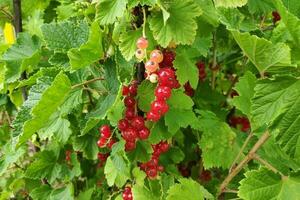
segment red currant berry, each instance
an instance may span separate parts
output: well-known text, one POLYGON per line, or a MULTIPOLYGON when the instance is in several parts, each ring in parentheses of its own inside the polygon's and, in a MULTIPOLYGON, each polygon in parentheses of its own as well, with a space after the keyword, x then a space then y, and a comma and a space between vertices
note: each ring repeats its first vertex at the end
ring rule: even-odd
POLYGON ((153 169, 148 169, 146 172, 147 176, 150 178, 155 178, 157 175, 157 170, 152 168, 153 169))
POLYGON ((163 60, 160 64, 160 67, 172 67, 173 65, 173 61, 175 60, 175 56, 174 52, 170 51, 165 51, 167 50, 163 51, 163 60))
POLYGON ((157 167, 158 163, 158 159, 154 157, 153 156, 149 162, 147 162, 147 166, 150 168, 154 168, 157 167))
POLYGON ((135 129, 130 127, 131 128, 129 128, 122 132, 122 134, 123 138, 127 141, 135 141, 137 137, 138 134, 136 130, 135 129))
POLYGON ((137 84, 131 84, 129 87, 129 92, 131 96, 136 96, 137 94, 137 84))
POLYGON ((125 151, 131 151, 135 149, 136 147, 136 146, 135 142, 129 141, 127 141, 125 145, 125 151))
POLYGON ((147 113, 147 120, 149 120, 155 122, 159 120, 161 116, 160 115, 159 113, 156 113, 152 111, 151 111, 147 113))
POLYGON ((171 88, 166 86, 158 86, 155 91, 155 95, 158 100, 165 100, 169 98, 170 98, 171 94, 171 88))
POLYGON ((133 108, 127 108, 125 112, 125 118, 129 120, 133 119, 135 116, 135 109, 133 108))
POLYGON ((142 37, 138 39, 136 44, 137 46, 137 48, 144 49, 146 49, 148 46, 148 40, 146 38, 142 37))
POLYGON ((112 146, 117 142, 113 139, 112 139, 107 143, 107 147, 110 149, 112 149, 112 146))
POLYGON ((129 93, 129 87, 124 85, 123 84, 122 90, 122 94, 123 96, 127 96, 129 93))
POLYGON ((150 134, 150 132, 148 128, 146 127, 145 127, 141 129, 138 133, 139 138, 142 140, 144 140, 148 138, 150 134))
POLYGON ((159 145, 159 147, 162 153, 163 153, 167 152, 169 148, 169 144, 165 141, 166 142, 161 142, 159 145))
POLYGON ((164 114, 168 111, 169 107, 167 103, 165 102, 167 101, 161 100, 156 100, 152 102, 151 106, 151 110, 152 110, 157 113, 157 112, 163 115, 164 114))
POLYGON ((136 117, 132 119, 131 123, 132 127, 138 130, 140 130, 144 128, 145 127, 145 123, 144 118, 140 116, 136 116, 136 117))
POLYGON ((103 125, 100 129, 101 135, 102 137, 109 138, 111 135, 111 131, 109 126, 107 125, 103 125))
POLYGON ((110 154, 98 153, 98 159, 101 161, 105 162, 109 155, 110 154))
POLYGON ((162 166, 158 166, 157 169, 159 172, 163 172, 164 171, 164 167, 162 166))
POLYGON ((157 50, 153 50, 150 55, 150 60, 157 63, 161 63, 163 60, 163 55, 161 51, 156 49, 157 50))
POLYGON ((210 181, 212 177, 211 176, 211 172, 207 170, 206 170, 202 171, 202 173, 200 175, 200 179, 205 182, 206 182, 210 181))
POLYGON ((194 96, 194 90, 191 86, 189 82, 188 82, 184 85, 185 93, 185 94, 191 97, 194 96))
POLYGON ((100 138, 97 142, 98 147, 100 148, 104 148, 107 142, 107 139, 105 138, 100 138))
POLYGON ((126 98, 125 96, 124 103, 126 107, 134 107, 136 103, 135 99, 131 96, 127 96, 126 98))
POLYGON ((120 119, 122 120, 119 120, 118 124, 118 128, 120 131, 124 131, 125 130, 129 127, 129 123, 128 120, 124 119, 120 119))
POLYGON ((71 150, 66 150, 65 155, 65 159, 66 161, 70 161, 71 159, 71 152, 72 154, 71 150))
POLYGON ((276 23, 276 22, 281 20, 281 16, 280 15, 277 11, 273 11, 272 14, 273 18, 273 22, 276 23))

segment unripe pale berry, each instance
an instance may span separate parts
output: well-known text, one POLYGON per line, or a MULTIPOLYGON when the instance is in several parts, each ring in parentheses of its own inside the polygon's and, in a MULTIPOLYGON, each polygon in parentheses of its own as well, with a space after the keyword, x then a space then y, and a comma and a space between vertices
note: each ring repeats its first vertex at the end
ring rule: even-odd
POLYGON ((146 49, 148 46, 148 40, 146 38, 142 37, 138 39, 136 44, 137 46, 137 48, 142 49, 146 49))
POLYGON ((135 53, 136 58, 140 60, 143 60, 141 59, 145 58, 145 53, 144 49, 137 49, 135 53))
POLYGON ((161 51, 156 49, 157 50, 153 50, 150 55, 150 60, 157 63, 161 63, 163 60, 163 55, 161 51))
POLYGON ((145 68, 148 73, 151 72, 149 73, 153 72, 157 71, 157 70, 159 67, 157 63, 153 61, 150 60, 146 62, 145 67, 145 68))
POLYGON ((153 83, 157 83, 158 81, 158 75, 156 73, 152 73, 149 77, 150 82, 153 83))

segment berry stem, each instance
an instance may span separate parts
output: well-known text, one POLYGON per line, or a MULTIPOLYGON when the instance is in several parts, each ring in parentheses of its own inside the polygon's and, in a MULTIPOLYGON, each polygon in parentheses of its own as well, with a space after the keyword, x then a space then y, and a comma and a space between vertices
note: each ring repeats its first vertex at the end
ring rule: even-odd
POLYGON ((217 196, 219 196, 225 191, 227 186, 230 182, 244 167, 247 163, 253 159, 254 159, 254 157, 259 148, 267 141, 270 136, 270 134, 268 130, 259 138, 259 139, 254 145, 247 155, 245 157, 238 165, 238 166, 231 171, 225 179, 220 186, 219 191, 217 196))
POLYGON ((86 81, 78 84, 73 85, 71 88, 72 89, 74 89, 78 87, 83 86, 90 83, 100 80, 104 80, 105 79, 101 77, 97 77, 99 78, 96 78, 89 80, 86 81))
POLYGON ((217 65, 217 45, 216 36, 216 32, 214 32, 213 35, 213 56, 212 54, 213 58, 212 67, 210 68, 214 69, 212 71, 211 83, 211 87, 214 91, 215 87, 215 81, 217 73, 217 71, 215 71, 215 69, 217 65))
POLYGON ((251 132, 246 139, 241 148, 239 152, 233 162, 229 170, 229 173, 231 173, 234 168, 234 167, 242 154, 246 147, 253 135, 253 133, 251 132))
POLYGON ((283 177, 285 177, 284 174, 283 174, 269 163, 265 160, 260 157, 259 155, 255 154, 254 155, 254 159, 256 160, 267 167, 269 169, 275 173, 277 173, 281 175, 283 177))
POLYGON ((146 29, 145 31, 146 27, 146 11, 144 6, 142 10, 143 10, 143 37, 146 38, 146 29))

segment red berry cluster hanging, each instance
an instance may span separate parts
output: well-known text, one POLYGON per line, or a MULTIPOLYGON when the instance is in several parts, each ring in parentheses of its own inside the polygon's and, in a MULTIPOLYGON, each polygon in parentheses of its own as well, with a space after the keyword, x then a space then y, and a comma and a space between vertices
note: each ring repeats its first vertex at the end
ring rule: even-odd
POLYGON ((98 166, 99 168, 103 166, 109 156, 109 153, 103 153, 99 152, 97 156, 99 161, 98 166))
POLYGON ((122 195, 123 200, 133 200, 132 191, 131 192, 131 187, 127 187, 129 186, 125 187, 125 188, 122 195))
POLYGON ((65 153, 65 159, 67 162, 71 161, 71 155, 72 151, 70 150, 66 150, 65 153))
POLYGON ((196 64, 198 68, 199 74, 199 80, 203 82, 204 82, 207 75, 205 69, 205 63, 202 61, 198 61, 200 62, 196 62, 198 63, 196 64))
POLYGON ((273 23, 277 23, 276 22, 281 20, 281 17, 279 13, 277 12, 279 11, 273 11, 272 13, 273 19, 273 23))
POLYGON ((140 164, 140 169, 146 172, 147 176, 147 177, 151 179, 156 178, 158 172, 163 172, 164 168, 163 166, 159 165, 159 158, 161 154, 167 152, 169 148, 169 144, 165 141, 161 141, 161 142, 155 145, 152 145, 153 151, 154 151, 151 158, 148 162, 140 164))
POLYGON ((233 116, 229 119, 229 123, 232 127, 236 128, 240 128, 241 131, 246 132, 250 129, 250 123, 248 119, 248 118, 245 117, 233 116))
POLYGON ((97 142, 98 147, 102 148, 106 147, 110 149, 111 149, 113 144, 117 142, 112 138, 110 137, 112 136, 110 127, 107 125, 103 125, 99 130, 99 131, 101 135, 101 136, 97 142))
POLYGON ((145 121, 143 117, 137 115, 136 105, 136 101, 135 98, 137 94, 137 82, 135 81, 128 86, 123 86, 122 92, 123 96, 125 96, 124 100, 124 104, 126 108, 125 113, 125 118, 118 121, 118 127, 124 140, 126 141, 125 148, 126 151, 130 151, 135 149, 137 139, 145 140, 149 137, 150 133, 149 129, 145 126, 145 121))

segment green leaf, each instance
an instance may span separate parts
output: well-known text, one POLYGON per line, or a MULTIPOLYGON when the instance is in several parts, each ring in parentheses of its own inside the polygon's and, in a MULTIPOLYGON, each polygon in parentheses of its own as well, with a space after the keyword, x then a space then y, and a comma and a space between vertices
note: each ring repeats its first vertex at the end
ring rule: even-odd
POLYGON ((219 8, 218 11, 218 15, 221 23, 225 25, 226 25, 227 29, 241 30, 244 31, 252 31, 257 29, 257 25, 253 24, 253 21, 245 16, 244 14, 237 9, 231 8, 232 9, 224 8, 219 8))
POLYGON ((0 176, 4 173, 5 173, 8 167, 19 160, 19 158, 25 154, 26 150, 24 147, 21 147, 17 149, 13 147, 11 143, 8 143, 4 146, 3 146, 1 151, 2 155, 0 161, 0 176))
POLYGON ((86 190, 81 192, 80 193, 77 198, 77 200, 87 200, 91 199, 94 192, 95 188, 90 188, 86 190))
MULTIPOLYGON (((259 103, 255 106, 261 105, 264 98, 266 103, 266 99, 272 99, 273 101, 264 108, 267 115, 266 118, 270 123, 275 120, 272 125, 271 130, 275 136, 276 141, 284 152, 286 152, 291 158, 295 158, 299 161, 300 150, 299 146, 300 142, 300 108, 300 90, 299 88, 300 84, 299 80, 290 79, 289 85, 284 86, 284 82, 288 82, 288 80, 282 80, 277 83, 273 83, 276 81, 269 82, 269 84, 275 84, 271 87, 274 87, 274 88, 273 93, 269 93, 265 94, 266 96, 259 99, 259 103), (280 84, 279 87, 277 84, 280 84)), ((260 117, 253 119, 259 120, 260 117)), ((264 110, 260 110, 261 113, 264 110)), ((260 116, 263 117, 263 115, 260 116)))
POLYGON ((188 96, 181 90, 172 90, 172 94, 168 101, 167 101, 169 106, 178 109, 192 109, 192 108, 194 104, 192 99, 188 96))
POLYGON ((208 23, 216 27, 219 25, 219 20, 218 15, 214 6, 213 1, 200 0, 196 0, 196 1, 199 5, 203 11, 202 15, 199 17, 201 18, 208 23))
POLYGON ((79 151, 83 152, 83 156, 87 158, 87 159, 91 159, 93 160, 97 159, 98 148, 97 143, 97 138, 94 137, 88 134, 85 135, 80 137, 76 137, 75 142, 74 140, 73 146, 75 151, 79 151))
POLYGON ((134 7, 140 4, 141 5, 143 6, 146 5, 152 6, 155 5, 155 4, 157 0, 131 0, 128 2, 128 6, 130 7, 134 7))
POLYGON ((47 185, 43 185, 39 187, 37 187, 30 192, 30 196, 35 200, 48 200, 50 199, 50 195, 52 191, 51 187, 47 185))
POLYGON ((196 63, 198 55, 198 52, 193 53, 193 49, 185 48, 178 48, 176 52, 176 57, 174 62, 174 66, 177 70, 176 71, 177 78, 180 84, 183 85, 187 82, 189 81, 189 82, 192 87, 192 88, 196 89, 198 84, 199 78, 199 72, 196 63))
POLYGON ((32 109, 31 113, 33 118, 25 122, 22 133, 19 138, 19 143, 23 143, 33 135, 37 131, 45 125, 48 121, 50 117, 64 101, 71 88, 70 81, 66 75, 60 72, 55 78, 50 86, 42 93, 38 102, 32 109))
POLYGON ((235 96, 233 99, 233 105, 235 106, 246 115, 249 117, 251 116, 251 100, 254 95, 254 89, 256 82, 256 78, 251 72, 247 71, 242 78, 239 79, 239 81, 234 88, 234 90, 238 92, 239 96, 235 96))
POLYGON ((38 51, 40 47, 40 43, 39 39, 35 36, 31 37, 28 33, 20 33, 15 44, 12 45, 3 55, 1 59, 1 60, 6 61, 6 69, 5 76, 6 82, 10 83, 15 81, 20 77, 21 73, 25 70, 30 66, 34 66, 38 63, 39 59, 39 55, 38 51))
POLYGON ((152 193, 149 189, 144 186, 142 186, 135 184, 137 185, 134 185, 132 189, 133 197, 134 199, 143 200, 149 200, 149 199, 153 200, 157 200, 161 199, 159 198, 152 193))
POLYGON ((152 147, 150 143, 145 141, 137 141, 135 150, 129 153, 128 156, 131 160, 142 162, 146 162, 150 160, 151 156, 151 155, 153 152, 153 151, 152 147))
POLYGON ((138 104, 139 110, 140 108, 143 112, 147 112, 149 111, 151 106, 151 102, 154 101, 155 98, 154 91, 156 87, 156 85, 147 80, 145 80, 139 85, 137 94, 138 104))
POLYGON ((180 128, 185 128, 189 125, 193 124, 195 122, 196 118, 196 117, 193 111, 192 110, 188 110, 173 108, 171 106, 169 110, 165 116, 165 123, 167 127, 168 125, 168 131, 172 133, 176 133, 180 128))
POLYGON ((68 56, 70 60, 70 64, 72 69, 75 70, 80 68, 85 67, 101 59, 104 55, 102 44, 102 31, 99 26, 97 22, 93 22, 91 26, 89 39, 86 44, 84 44, 78 49, 70 49, 68 52, 68 56))
POLYGON ((273 44, 269 41, 265 39, 258 37, 254 35, 250 35, 249 33, 240 33, 236 31, 231 31, 234 38, 243 51, 246 55, 257 68, 261 72, 263 72, 269 68, 276 65, 290 65, 291 61, 290 48, 285 44, 281 43, 273 44))
POLYGON ((255 94, 252 100, 252 104, 251 108, 253 116, 251 120, 251 125, 253 125, 254 130, 263 126, 264 125, 270 125, 274 122, 276 118, 285 113, 298 101, 300 93, 299 86, 300 88, 300 81, 294 78, 290 77, 279 77, 274 80, 262 80, 258 82, 255 88, 255 94))
POLYGON ((66 187, 56 189, 52 189, 51 187, 47 185, 43 185, 40 187, 35 188, 31 193, 30 191, 30 196, 35 200, 62 200, 60 199, 69 200, 74 200, 73 193, 73 187, 71 184, 66 187))
POLYGON ((103 25, 107 24, 111 24, 115 22, 117 18, 122 17, 126 9, 127 0, 101 0, 97 7, 96 18, 99 19, 100 19, 100 23, 103 25))
POLYGON ((271 0, 264 0, 260 1, 252 0, 248 0, 248 2, 247 4, 250 12, 253 13, 268 13, 273 11, 274 10, 275 10, 274 4, 273 2, 275 1, 271 0))
POLYGON ((132 79, 134 71, 134 61, 129 61, 125 60, 120 51, 117 51, 116 54, 115 59, 117 66, 117 71, 120 82, 125 83, 123 82, 127 83, 132 79))
POLYGON ((256 200, 277 199, 275 200, 299 199, 300 193, 299 189, 300 185, 300 180, 299 176, 291 176, 282 178, 281 176, 270 171, 264 168, 259 169, 261 170, 254 170, 250 171, 245 174, 246 178, 241 181, 238 193, 239 197, 246 200, 256 200))
POLYGON ((26 178, 36 179, 40 179, 47 178, 47 179, 51 184, 55 179, 59 178, 59 174, 61 169, 61 167, 57 162, 58 157, 57 156, 54 151, 50 151, 45 150, 41 152, 36 156, 36 160, 27 167, 25 174, 26 178))
POLYGON ((145 172, 140 169, 139 167, 136 167, 132 170, 132 174, 135 180, 137 185, 142 186, 144 185, 144 180, 147 176, 145 172))
POLYGON ((62 51, 65 52, 72 48, 79 48, 80 46, 88 41, 89 32, 89 28, 87 22, 85 21, 79 21, 78 23, 69 21, 64 21, 58 23, 44 24, 41 28, 43 33, 44 39, 46 43, 48 48, 52 50, 62 51))
POLYGON ((39 132, 38 132, 41 139, 47 139, 45 138, 51 139, 52 135, 53 136, 57 139, 57 141, 63 144, 65 144, 68 140, 71 134, 72 134, 72 130, 70 128, 70 122, 66 119, 65 119, 60 116, 59 117, 59 113, 54 113, 49 119, 44 128, 40 129, 39 132))
POLYGON ((104 171, 107 182, 107 183, 109 186, 113 186, 114 184, 119 187, 122 187, 130 177, 130 169, 124 158, 118 155, 115 155, 113 158, 111 157, 108 158, 105 166, 104 171))
POLYGON ((70 184, 65 187, 57 189, 51 192, 50 199, 48 200, 74 200, 74 194, 73 196, 74 190, 73 186, 74 185, 70 184))
POLYGON ((65 67, 69 67, 70 63, 69 65, 69 59, 66 53, 55 52, 49 59, 49 62, 51 65, 65 67))
POLYGON ((28 58, 30 58, 36 53, 40 46, 40 42, 38 38, 34 36, 35 37, 31 37, 28 33, 20 33, 18 36, 16 43, 14 44, 3 54, 2 59, 2 60, 7 61, 11 61, 22 60, 28 58))
POLYGON ((191 179, 180 179, 178 183, 172 186, 168 191, 168 195, 166 199, 167 200, 177 200, 181 199, 190 200, 195 200, 195 196, 197 200, 211 199, 215 199, 214 198, 205 188, 195 181, 191 179))
POLYGON ((142 35, 142 29, 138 29, 136 30, 126 31, 121 34, 120 37, 120 41, 119 48, 124 58, 128 61, 135 55, 136 49, 136 42, 142 35))
POLYGON ((214 0, 216 8, 217 7, 233 8, 244 6, 246 3, 247 5, 247 1, 249 0, 214 0))
POLYGON ((231 129, 228 124, 219 120, 214 113, 207 111, 199 111, 200 116, 197 122, 191 127, 198 130, 203 132, 200 140, 199 145, 202 151, 203 166, 207 169, 215 167, 229 168, 238 152, 238 149, 235 142, 236 135, 231 129))
POLYGON ((162 47, 167 47, 172 40, 177 44, 192 44, 196 36, 197 24, 195 20, 197 16, 201 15, 202 11, 198 5, 194 2, 190 0, 185 1, 175 0, 166 5, 167 11, 170 15, 165 24, 162 10, 158 12, 153 12, 149 22, 150 24, 150 28, 152 31, 155 39, 162 47), (177 28, 180 27, 180 29, 177 28))
POLYGON ((171 133, 168 131, 168 127, 165 124, 163 120, 161 120, 159 121, 153 125, 151 129, 151 133, 149 137, 149 141, 153 144, 159 143, 162 140, 166 140, 170 138, 177 133, 171 133))

